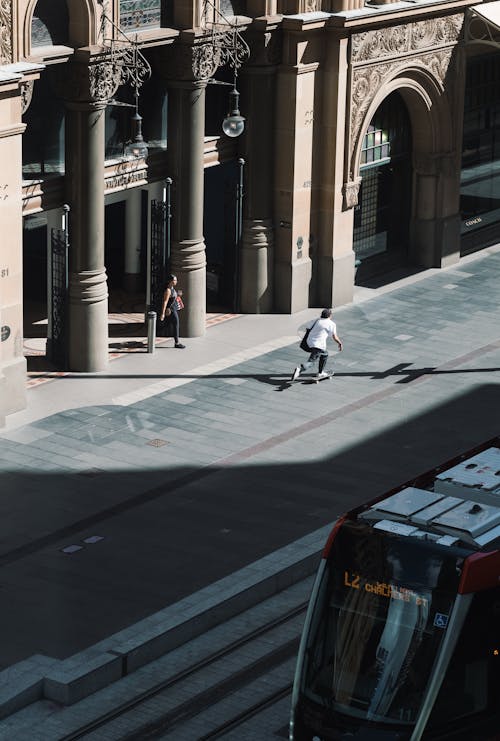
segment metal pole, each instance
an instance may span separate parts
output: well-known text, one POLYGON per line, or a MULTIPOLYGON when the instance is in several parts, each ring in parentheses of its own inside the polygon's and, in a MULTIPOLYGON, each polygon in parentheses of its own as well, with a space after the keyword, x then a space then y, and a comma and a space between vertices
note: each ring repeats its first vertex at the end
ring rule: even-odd
POLYGON ((156 323, 157 313, 154 311, 148 311, 147 316, 147 353, 153 353, 155 349, 156 329, 156 323))
POLYGON ((235 258, 234 281, 234 311, 239 312, 239 283, 240 255, 239 255, 242 232, 243 214, 243 178, 245 161, 242 157, 237 160, 238 168, 238 178, 236 188, 235 231, 235 258))
POLYGON ((171 210, 171 193, 172 179, 168 176, 165 181, 166 187, 166 224, 165 247, 165 254, 163 263, 164 267, 163 283, 165 284, 167 269, 170 273, 171 245, 171 219, 172 215, 171 210))

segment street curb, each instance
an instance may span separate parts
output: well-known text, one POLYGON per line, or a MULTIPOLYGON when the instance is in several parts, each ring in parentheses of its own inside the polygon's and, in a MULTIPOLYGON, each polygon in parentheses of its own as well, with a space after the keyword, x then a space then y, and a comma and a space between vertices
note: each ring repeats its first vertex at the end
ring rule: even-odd
POLYGON ((65 660, 36 655, 0 672, 0 718, 4 718, 38 700, 46 699, 65 705, 70 705, 98 691, 210 629, 309 576, 316 571, 322 550, 331 529, 330 524, 303 537, 183 599, 65 660))

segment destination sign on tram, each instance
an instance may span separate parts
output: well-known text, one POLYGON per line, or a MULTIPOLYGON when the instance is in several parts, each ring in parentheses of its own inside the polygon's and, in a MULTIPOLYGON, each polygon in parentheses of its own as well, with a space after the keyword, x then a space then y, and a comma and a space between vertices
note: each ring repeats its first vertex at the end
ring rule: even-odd
POLYGON ((356 572, 344 571, 344 585, 350 588, 359 590, 389 599, 400 600, 406 602, 414 601, 416 605, 427 605, 428 599, 410 589, 402 586, 367 578, 356 572))

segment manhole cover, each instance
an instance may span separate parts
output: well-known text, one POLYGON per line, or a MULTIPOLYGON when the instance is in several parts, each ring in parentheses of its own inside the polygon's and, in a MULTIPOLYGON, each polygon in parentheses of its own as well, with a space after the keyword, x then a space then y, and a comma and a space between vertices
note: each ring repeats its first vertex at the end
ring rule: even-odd
POLYGON ((164 446, 168 444, 168 441, 167 441, 160 439, 152 439, 145 444, 147 444, 154 447, 160 447, 164 446))

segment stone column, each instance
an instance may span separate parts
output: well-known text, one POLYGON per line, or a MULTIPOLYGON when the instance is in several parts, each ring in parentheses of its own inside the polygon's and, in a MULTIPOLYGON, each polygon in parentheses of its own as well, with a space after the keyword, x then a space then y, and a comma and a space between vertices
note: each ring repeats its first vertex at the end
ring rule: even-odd
POLYGON ((320 105, 316 110, 318 78, 317 72, 322 51, 322 44, 320 35, 306 33, 306 19, 285 19, 283 28, 285 32, 283 62, 277 73, 275 161, 275 175, 274 190, 276 231, 275 240, 275 307, 279 312, 292 313, 310 306, 312 291, 312 266, 309 252, 313 214, 312 188, 316 186, 313 158, 315 129, 321 118, 320 105))
POLYGON ((242 94, 241 99, 247 121, 245 139, 245 155, 246 169, 243 229, 240 252, 240 306, 243 313, 264 313, 272 311, 274 300, 274 246, 272 165, 274 152, 274 122, 276 65, 279 60, 280 51, 275 37, 268 33, 262 33, 251 40, 252 55, 249 63, 242 69, 241 84, 242 94))
POLYGON ((108 300, 107 281, 104 260, 104 163, 105 141, 105 111, 107 100, 111 97, 119 82, 118 71, 106 61, 90 58, 84 49, 79 51, 70 65, 71 74, 66 81, 66 131, 65 148, 67 201, 71 209, 69 237, 70 245, 69 274, 69 367, 71 371, 92 372, 104 370, 108 364, 108 300), (77 99, 71 95, 73 91, 78 95, 77 99))
POLYGON ((456 153, 430 154, 417 153, 414 157, 415 185, 415 216, 411 227, 410 258, 416 264, 425 267, 445 267, 460 261, 460 221, 459 206, 460 164, 456 153))
POLYGON ((332 37, 328 41, 323 80, 323 108, 322 127, 316 138, 322 175, 319 199, 318 245, 314 261, 314 272, 318 304, 325 307, 342 305, 352 301, 354 280, 353 225, 353 208, 357 202, 361 178, 357 177, 350 182, 345 182, 345 158, 350 139, 345 136, 348 113, 346 106, 348 98, 347 92, 348 78, 348 38, 336 39, 332 37))
MULTIPOLYGON (((22 201, 22 135, 26 127, 22 122, 22 113, 28 107, 37 73, 30 74, 30 66, 41 70, 41 65, 20 64, 0 67, 0 160, 2 164, 0 171, 0 223, 1 227, 0 248, 0 426, 4 423, 6 415, 26 408, 26 361, 23 355, 23 230, 22 201)), ((0 61, 11 61, 5 58, 4 39, 0 39, 0 61)))
POLYGON ((185 309, 180 313, 182 337, 204 336, 206 328, 206 258, 203 232, 205 97, 206 81, 217 65, 211 45, 191 47, 185 44, 171 50, 170 69, 176 79, 169 82, 168 123, 168 133, 169 175, 173 178, 172 197, 172 221, 171 270, 178 278, 178 286, 184 291, 185 309))

